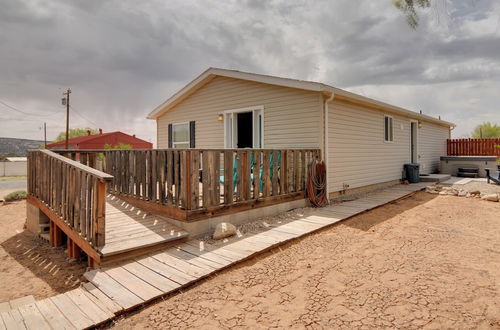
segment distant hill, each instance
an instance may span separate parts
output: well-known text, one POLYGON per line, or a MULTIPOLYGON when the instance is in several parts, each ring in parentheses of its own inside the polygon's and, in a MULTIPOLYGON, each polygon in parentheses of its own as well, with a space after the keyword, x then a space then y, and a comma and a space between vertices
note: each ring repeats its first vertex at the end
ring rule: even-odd
POLYGON ((0 137, 0 155, 10 154, 14 154, 18 156, 26 156, 26 151, 30 149, 39 149, 40 145, 44 143, 44 141, 24 139, 0 137))

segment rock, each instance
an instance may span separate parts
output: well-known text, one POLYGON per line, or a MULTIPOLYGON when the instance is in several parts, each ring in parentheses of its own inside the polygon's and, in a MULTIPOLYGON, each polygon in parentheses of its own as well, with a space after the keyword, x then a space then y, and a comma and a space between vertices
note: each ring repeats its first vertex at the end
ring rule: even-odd
POLYGON ((439 193, 441 189, 441 187, 434 185, 432 186, 430 186, 426 187, 426 192, 433 194, 439 194, 439 193))
POLYGON ((459 190, 458 195, 458 196, 462 197, 466 197, 467 196, 467 192, 464 190, 459 190))
POLYGON ((480 195, 481 192, 478 190, 473 190, 475 191, 470 191, 469 194, 472 195, 480 195))
POLYGON ((235 235, 237 230, 235 226, 229 223, 224 222, 217 224, 217 225, 213 235, 213 239, 217 240, 229 237, 235 235))
POLYGON ((443 190, 438 193, 441 195, 449 195, 454 196, 458 195, 458 190, 453 188, 449 188, 445 189, 447 187, 443 188, 443 190))
POLYGON ((499 201, 499 197, 498 194, 487 194, 481 197, 484 200, 490 201, 497 202, 499 201))

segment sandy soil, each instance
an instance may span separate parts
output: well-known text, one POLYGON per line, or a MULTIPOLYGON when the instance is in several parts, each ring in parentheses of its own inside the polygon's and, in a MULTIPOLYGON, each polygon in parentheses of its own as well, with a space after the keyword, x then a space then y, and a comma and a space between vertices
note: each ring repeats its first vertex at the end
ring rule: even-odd
POLYGON ((0 204, 0 302, 29 295, 33 295, 36 299, 46 298, 79 286, 82 276, 86 269, 86 263, 82 262, 69 261, 63 248, 51 248, 47 242, 23 229, 25 221, 26 207, 25 200, 4 205, 0 204))
POLYGON ((120 320, 114 326, 121 329, 152 328, 242 329, 271 328, 317 329, 324 328, 395 328, 462 329, 467 328, 500 329, 500 203, 449 196, 433 195, 421 192, 411 197, 360 215, 295 242, 290 243, 225 271, 185 291, 120 320))

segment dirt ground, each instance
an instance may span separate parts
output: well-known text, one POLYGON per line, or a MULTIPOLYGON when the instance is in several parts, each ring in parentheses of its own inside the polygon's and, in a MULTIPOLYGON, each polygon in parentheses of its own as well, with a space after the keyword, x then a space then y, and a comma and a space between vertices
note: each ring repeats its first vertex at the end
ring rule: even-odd
POLYGON ((484 182, 481 182, 474 181, 464 184, 455 184, 451 185, 451 187, 459 190, 464 190, 468 192, 475 191, 480 191, 481 193, 488 194, 499 193, 500 195, 500 185, 492 184, 493 183, 488 184, 484 182))
POLYGON ((297 241, 278 248, 223 272, 187 290, 120 320, 112 326, 122 329, 150 328, 243 329, 291 328, 295 329, 346 328, 391 328, 462 329, 467 328, 500 329, 500 204, 476 199, 434 195, 421 192, 410 197, 360 215, 297 241))
POLYGON ((26 213, 26 201, 20 201, 2 205, 0 202, 0 302, 6 301, 16 298, 32 295, 37 299, 46 298, 79 286, 82 276, 86 269, 86 263, 67 260, 64 249, 50 247, 47 242, 23 229, 26 213))

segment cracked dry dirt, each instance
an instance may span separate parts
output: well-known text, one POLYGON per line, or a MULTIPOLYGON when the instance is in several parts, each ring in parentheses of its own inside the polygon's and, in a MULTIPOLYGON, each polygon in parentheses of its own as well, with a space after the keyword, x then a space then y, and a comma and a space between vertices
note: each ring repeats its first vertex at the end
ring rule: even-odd
POLYGON ((282 328, 309 329, 332 328, 410 328, 454 329, 465 328, 500 329, 500 203, 448 196, 437 196, 420 192, 411 197, 366 213, 271 251, 223 272, 183 292, 117 321, 114 326, 121 329, 154 328, 253 329, 282 328))

